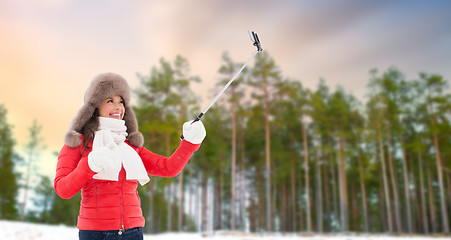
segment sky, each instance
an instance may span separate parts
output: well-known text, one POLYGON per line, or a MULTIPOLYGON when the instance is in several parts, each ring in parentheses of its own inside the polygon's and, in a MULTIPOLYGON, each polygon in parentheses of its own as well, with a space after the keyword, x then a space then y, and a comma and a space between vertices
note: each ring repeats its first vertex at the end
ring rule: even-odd
POLYGON ((221 56, 227 50, 234 62, 245 62, 256 50, 249 39, 247 30, 251 29, 258 33, 264 50, 273 58, 283 77, 301 81, 305 87, 315 90, 321 77, 332 90, 340 86, 364 102, 370 69, 377 68, 381 73, 393 65, 405 74, 407 79, 416 79, 420 71, 442 74, 448 81, 451 74, 451 1, 439 0, 383 0, 379 1, 351 0, 281 0, 277 1, 261 0, 222 0, 212 1, 192 0, 188 1, 174 0, 133 1, 105 0, 92 1, 82 0, 0 0, 0 103, 8 110, 7 119, 13 127, 16 151, 21 152, 28 139, 28 130, 34 119, 42 126, 41 135, 46 148, 40 159, 40 172, 50 176, 54 175, 56 160, 50 153, 60 150, 63 144, 63 137, 72 119, 83 104, 83 95, 93 76, 103 72, 116 72, 127 79, 132 89, 138 88, 140 84, 137 74, 148 75, 152 66, 157 66, 160 57, 172 62, 178 53, 189 60, 192 75, 199 76, 203 81, 195 87, 195 93, 202 98, 201 107, 206 107, 219 78, 218 69, 222 63, 221 56))

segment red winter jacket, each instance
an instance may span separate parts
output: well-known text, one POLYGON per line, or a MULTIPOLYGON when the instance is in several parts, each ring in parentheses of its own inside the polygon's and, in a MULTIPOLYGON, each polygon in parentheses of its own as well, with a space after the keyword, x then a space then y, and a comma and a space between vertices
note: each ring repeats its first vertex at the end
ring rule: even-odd
MULTIPOLYGON (((74 196, 80 189, 82 197, 77 227, 81 230, 95 230, 100 231, 126 229, 138 227, 143 227, 145 222, 142 212, 140 199, 138 195, 137 188, 138 180, 125 180, 126 175, 124 168, 119 172, 119 181, 98 180, 92 178, 96 173, 91 170, 88 165, 88 155, 92 150, 85 150, 82 145, 76 148, 71 148, 64 145, 59 154, 54 183, 54 187, 57 194, 64 199, 68 199, 74 196)), ((171 157, 167 158, 151 152, 143 147, 133 147, 126 141, 140 156, 149 175, 164 177, 173 177, 179 174, 187 163, 193 153, 199 148, 200 144, 196 145, 182 139, 181 144, 171 157)))

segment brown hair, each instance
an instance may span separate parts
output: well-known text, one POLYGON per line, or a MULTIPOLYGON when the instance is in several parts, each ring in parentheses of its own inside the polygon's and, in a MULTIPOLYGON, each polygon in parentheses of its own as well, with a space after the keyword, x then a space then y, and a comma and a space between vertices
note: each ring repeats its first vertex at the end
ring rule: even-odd
POLYGON ((99 112, 98 108, 96 108, 90 119, 89 119, 83 127, 81 131, 81 133, 84 137, 83 142, 83 147, 84 149, 88 149, 88 145, 90 141, 94 138, 95 133, 97 130, 99 126, 99 122, 98 115, 99 117, 99 112))

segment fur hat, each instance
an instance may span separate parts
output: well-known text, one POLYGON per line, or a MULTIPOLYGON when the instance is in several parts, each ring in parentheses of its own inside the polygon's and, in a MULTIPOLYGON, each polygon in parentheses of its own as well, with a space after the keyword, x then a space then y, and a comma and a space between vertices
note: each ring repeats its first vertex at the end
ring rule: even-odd
POLYGON ((96 76, 92 81, 85 93, 84 100, 84 104, 72 121, 68 132, 65 134, 64 141, 67 146, 74 148, 79 146, 82 142, 80 138, 82 134, 81 131, 90 118, 93 117, 95 110, 104 100, 115 95, 121 96, 125 102, 125 114, 124 119, 128 134, 127 139, 131 145, 138 147, 143 145, 143 136, 138 130, 136 117, 130 105, 130 89, 126 80, 120 75, 113 73, 103 73, 96 76))

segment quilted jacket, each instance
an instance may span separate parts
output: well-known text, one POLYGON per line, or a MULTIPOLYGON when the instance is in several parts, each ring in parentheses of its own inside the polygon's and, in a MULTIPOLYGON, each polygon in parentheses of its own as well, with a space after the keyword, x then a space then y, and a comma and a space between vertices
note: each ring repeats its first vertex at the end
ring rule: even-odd
MULTIPOLYGON (((145 222, 142 212, 140 200, 137 190, 138 180, 126 180, 126 173, 123 167, 120 172, 118 181, 113 181, 93 179, 93 177, 96 173, 91 170, 88 165, 88 155, 92 148, 84 149, 82 145, 76 148, 71 148, 66 145, 64 145, 58 156, 58 160, 54 182, 54 187, 57 194, 64 199, 68 199, 74 196, 80 189, 82 197, 77 227, 81 230, 93 230, 100 231, 126 229, 138 227, 143 227, 145 222)), ((183 139, 180 145, 170 158, 153 153, 142 146, 137 148, 131 145, 126 141, 138 154, 141 158, 148 174, 153 176, 168 177, 173 177, 179 174, 187 163, 193 153, 199 148, 200 144, 195 145, 183 139)))

